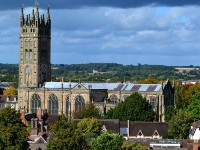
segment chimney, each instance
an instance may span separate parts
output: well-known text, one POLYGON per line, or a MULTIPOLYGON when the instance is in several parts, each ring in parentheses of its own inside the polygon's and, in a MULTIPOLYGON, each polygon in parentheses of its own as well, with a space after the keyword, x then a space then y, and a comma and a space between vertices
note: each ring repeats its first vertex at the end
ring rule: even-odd
POLYGON ((37 108, 37 116, 40 121, 42 118, 42 109, 41 108, 37 108))
POLYGON ((199 149, 199 145, 198 140, 194 140, 193 145, 193 150, 198 150, 199 149))
POLYGON ((38 118, 32 118, 31 121, 31 131, 30 135, 38 135, 38 118))
POLYGON ((27 125, 27 122, 25 118, 25 108, 20 108, 20 117, 23 123, 23 124, 27 125))

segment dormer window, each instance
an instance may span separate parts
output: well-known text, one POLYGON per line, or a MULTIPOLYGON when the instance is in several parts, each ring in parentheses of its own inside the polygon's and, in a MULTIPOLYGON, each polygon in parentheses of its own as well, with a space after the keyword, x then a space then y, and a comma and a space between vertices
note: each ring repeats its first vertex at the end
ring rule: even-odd
POLYGON ((142 129, 140 129, 137 135, 137 138, 143 138, 144 136, 141 130, 142 129))
POLYGON ((153 138, 159 138, 160 137, 158 131, 156 129, 153 134, 153 138))

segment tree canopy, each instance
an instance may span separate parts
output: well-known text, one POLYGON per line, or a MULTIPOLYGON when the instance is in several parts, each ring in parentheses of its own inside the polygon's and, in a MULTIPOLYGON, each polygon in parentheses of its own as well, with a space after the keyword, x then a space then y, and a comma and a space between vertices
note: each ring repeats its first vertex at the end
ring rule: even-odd
POLYGON ((67 118, 65 116, 61 116, 61 119, 52 125, 50 130, 51 136, 51 137, 48 144, 48 149, 51 150, 59 149, 72 150, 72 149, 81 150, 85 148, 86 147, 86 143, 85 139, 83 135, 83 133, 76 129, 76 125, 71 122, 67 122, 67 118))
POLYGON ((4 90, 6 96, 7 95, 17 95, 17 90, 15 88, 11 87, 8 88, 4 90))
POLYGON ((95 118, 84 118, 86 119, 82 119, 77 125, 77 129, 84 134, 84 135, 86 139, 89 138, 95 138, 101 134, 101 130, 102 124, 95 118))
POLYGON ((105 132, 103 133, 94 140, 90 142, 89 147, 92 150, 115 150, 120 149, 122 144, 123 144, 123 136, 118 134, 105 132))
POLYGON ((199 92, 195 94, 194 94, 191 99, 191 101, 186 110, 189 112, 190 112, 192 120, 193 119, 200 120, 200 92, 199 92))
POLYGON ((120 102, 114 109, 109 110, 105 116, 106 119, 118 119, 123 120, 140 121, 153 121, 155 118, 155 113, 153 110, 151 105, 147 102, 145 98, 143 98, 140 94, 136 93, 133 93, 133 94, 126 98, 124 102, 120 102))
POLYGON ((190 115, 191 114, 186 111, 178 111, 172 118, 169 123, 168 136, 168 138, 182 139, 186 139, 188 136, 189 131, 191 124, 193 121, 190 115))
POLYGON ((139 143, 135 142, 128 141, 124 141, 122 147, 121 145, 121 150, 148 150, 148 148, 139 143))
POLYGON ((99 108, 98 110, 93 103, 86 103, 86 105, 82 107, 82 108, 77 111, 73 113, 73 118, 76 119, 90 118, 91 117, 100 118, 99 108))
POLYGON ((20 117, 20 113, 15 110, 10 108, 11 107, 6 107, 8 108, 0 109, 0 149, 3 150, 17 150, 26 149, 28 148, 28 144, 26 140, 28 135, 27 129, 23 124, 20 117))

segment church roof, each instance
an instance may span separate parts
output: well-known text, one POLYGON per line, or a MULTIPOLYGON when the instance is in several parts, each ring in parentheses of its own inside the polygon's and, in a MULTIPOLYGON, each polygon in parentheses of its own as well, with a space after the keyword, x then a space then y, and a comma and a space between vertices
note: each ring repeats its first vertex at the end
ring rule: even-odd
MULTIPOLYGON (((159 92, 161 89, 162 85, 160 84, 144 84, 126 83, 79 83, 83 86, 88 89, 91 87, 91 89, 104 89, 114 91, 128 91, 145 92, 159 92)), ((45 88, 54 89, 61 89, 63 85, 64 90, 65 89, 69 89, 71 85, 72 90, 76 85, 80 84, 77 82, 46 82, 45 84, 45 88)))

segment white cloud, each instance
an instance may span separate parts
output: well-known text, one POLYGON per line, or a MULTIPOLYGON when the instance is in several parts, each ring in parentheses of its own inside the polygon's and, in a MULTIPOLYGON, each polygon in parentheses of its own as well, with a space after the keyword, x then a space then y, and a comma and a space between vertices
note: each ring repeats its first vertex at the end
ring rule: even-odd
MULTIPOLYGON (((78 9, 51 10, 52 22, 52 63, 64 63, 68 64, 73 63, 104 62, 114 62, 126 64, 149 63, 149 64, 184 65, 187 63, 197 65, 198 63, 198 56, 200 53, 200 15, 198 12, 200 11, 200 7, 192 6, 188 7, 147 7, 123 9, 104 7, 89 7, 78 9), (185 61, 186 56, 189 61, 185 61)), ((19 20, 20 10, 14 11, 0 11, 0 53, 5 56, 0 61, 4 63, 10 63, 9 58, 11 57, 9 52, 13 53, 12 62, 18 63, 19 39, 19 20)), ((26 8, 25 13, 32 11, 32 8, 26 8)), ((46 10, 41 11, 46 15, 46 10)))

